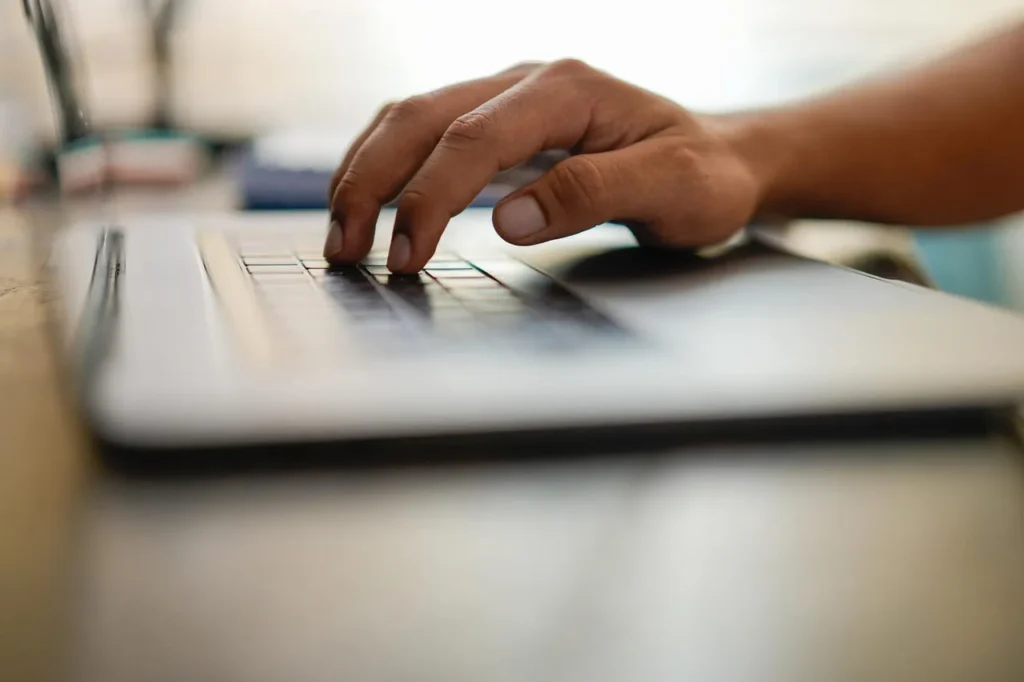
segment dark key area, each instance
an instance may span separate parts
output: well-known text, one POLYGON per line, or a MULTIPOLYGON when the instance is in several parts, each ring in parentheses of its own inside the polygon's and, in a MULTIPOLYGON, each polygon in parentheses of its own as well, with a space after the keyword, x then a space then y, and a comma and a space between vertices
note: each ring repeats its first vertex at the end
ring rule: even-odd
MULTIPOLYGON (((486 343, 488 348, 514 348, 526 350, 563 350, 576 349, 611 339, 627 339, 625 331, 554 280, 516 260, 502 259, 471 263, 453 254, 437 254, 420 274, 394 275, 386 267, 384 256, 377 254, 356 265, 336 266, 315 258, 302 259, 276 254, 261 254, 241 258, 258 288, 289 280, 321 288, 330 301, 342 309, 349 323, 356 323, 352 331, 377 347, 406 347, 412 342, 436 340, 443 346, 486 343)), ((288 306, 301 304, 302 288, 296 287, 296 296, 282 299, 288 306)), ((316 295, 311 286, 307 294, 316 295)))

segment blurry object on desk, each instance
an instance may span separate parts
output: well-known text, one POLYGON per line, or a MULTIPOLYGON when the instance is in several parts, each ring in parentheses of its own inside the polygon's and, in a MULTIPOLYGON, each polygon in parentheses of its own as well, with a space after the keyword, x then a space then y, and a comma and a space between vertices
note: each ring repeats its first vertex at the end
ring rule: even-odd
POLYGON ((64 146, 58 155, 57 162, 61 190, 66 193, 75 193, 93 188, 105 182, 117 184, 161 184, 170 185, 183 184, 195 179, 207 165, 208 151, 198 139, 182 136, 173 131, 143 130, 139 131, 126 131, 82 138, 64 146))
POLYGON ((798 254, 855 269, 881 278, 904 281, 1024 313, 1024 267, 1024 213, 987 224, 944 229, 911 229, 906 227, 841 221, 801 220, 781 226, 759 227, 759 233, 786 249, 798 254))
MULTIPOLYGON (((291 130, 270 134, 256 140, 243 156, 237 167, 241 197, 241 207, 247 210, 322 210, 327 208, 328 190, 332 176, 349 145, 358 136, 358 131, 338 132, 291 130)), ((498 174, 471 204, 476 207, 490 207, 511 191, 534 180, 566 155, 562 152, 546 152, 538 155, 525 164, 498 174)))
POLYGON ((108 180, 117 184, 179 184, 194 180, 206 166, 208 155, 207 145, 197 137, 176 129, 171 116, 172 83, 170 78, 172 57, 170 45, 170 36, 184 0, 141 0, 142 9, 148 20, 145 27, 149 30, 153 72, 154 103, 150 129, 123 131, 107 137, 106 170, 108 180))
POLYGON ((150 15, 151 47, 159 96, 154 105, 151 128, 143 130, 97 134, 83 102, 81 83, 78 79, 81 65, 72 57, 73 26, 63 5, 46 0, 26 0, 24 8, 38 45, 52 93, 61 136, 56 155, 59 181, 62 191, 75 192, 106 183, 148 183, 175 184, 193 180, 204 167, 207 154, 205 145, 197 139, 174 130, 169 121, 167 104, 169 87, 166 77, 169 54, 167 39, 171 28, 176 0, 167 0, 162 3, 144 3, 150 15))
POLYGON ((113 138, 110 156, 111 173, 115 182, 171 184, 191 181, 201 173, 206 164, 208 153, 207 147, 203 141, 176 128, 171 115, 171 103, 173 92, 171 77, 172 57, 170 37, 184 0, 140 0, 144 11, 149 18, 155 97, 151 129, 124 133, 113 138))
POLYGON ((905 282, 934 289, 935 284, 917 259, 910 234, 905 228, 852 221, 799 220, 779 225, 759 228, 759 233, 770 237, 773 242, 795 253, 860 271, 880 278, 905 282))

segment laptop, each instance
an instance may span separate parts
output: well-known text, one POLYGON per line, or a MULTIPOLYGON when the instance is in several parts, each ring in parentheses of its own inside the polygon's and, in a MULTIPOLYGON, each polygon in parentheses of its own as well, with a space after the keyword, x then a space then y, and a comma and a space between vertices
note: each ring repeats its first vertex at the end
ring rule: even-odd
POLYGON ((1024 397, 1024 318, 982 304, 798 257, 751 232, 732 246, 706 252, 677 252, 638 247, 626 229, 608 224, 567 239, 528 248, 511 247, 494 234, 487 209, 471 209, 453 219, 430 263, 416 276, 393 276, 384 265, 394 212, 382 212, 375 249, 361 264, 331 268, 320 255, 327 222, 326 213, 123 215, 72 225, 56 236, 52 255, 62 342, 89 425, 108 448, 181 460, 199 452, 280 446, 282 458, 299 444, 320 444, 340 457, 365 443, 489 435, 573 433, 595 438, 619 429, 691 429, 851 415, 928 413, 1008 407, 1024 397))

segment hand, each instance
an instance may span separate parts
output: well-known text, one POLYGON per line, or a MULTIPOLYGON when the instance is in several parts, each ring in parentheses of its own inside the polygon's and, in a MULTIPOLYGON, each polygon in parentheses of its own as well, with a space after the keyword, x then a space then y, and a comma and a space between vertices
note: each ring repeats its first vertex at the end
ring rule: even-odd
POLYGON ((748 223, 757 205, 760 184, 752 167, 729 140, 722 120, 696 116, 670 101, 571 59, 546 65, 526 64, 487 78, 460 84, 385 106, 349 150, 331 182, 331 226, 325 245, 325 257, 334 262, 357 262, 370 251, 380 206, 398 197, 398 209, 387 265, 392 272, 415 273, 429 260, 450 218, 464 210, 496 173, 524 162, 542 150, 563 149, 573 154, 532 183, 503 198, 494 209, 493 222, 498 234, 512 244, 529 245, 571 235, 612 219, 627 223, 641 242, 680 246, 706 245, 724 240, 748 223))

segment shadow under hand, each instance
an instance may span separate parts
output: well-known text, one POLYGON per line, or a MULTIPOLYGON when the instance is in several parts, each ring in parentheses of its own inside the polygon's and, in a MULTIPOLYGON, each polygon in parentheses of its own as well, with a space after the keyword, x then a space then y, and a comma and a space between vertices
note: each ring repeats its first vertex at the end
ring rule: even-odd
POLYGON ((565 282, 580 284, 609 284, 650 281, 683 274, 692 274, 724 267, 732 267, 747 260, 775 253, 771 248, 751 241, 717 255, 702 255, 699 250, 644 246, 627 247, 611 250, 569 262, 554 273, 565 282))

